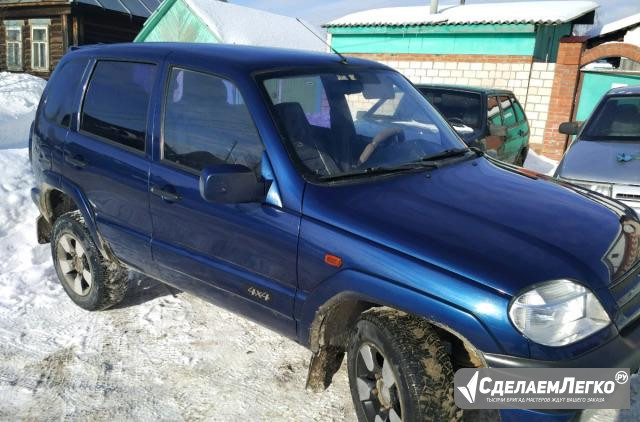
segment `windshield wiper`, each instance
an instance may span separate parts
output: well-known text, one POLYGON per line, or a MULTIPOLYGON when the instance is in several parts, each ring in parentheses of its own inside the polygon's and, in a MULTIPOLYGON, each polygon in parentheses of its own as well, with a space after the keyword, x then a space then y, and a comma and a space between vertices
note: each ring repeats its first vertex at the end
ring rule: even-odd
POLYGON ((457 148, 455 149, 447 149, 432 155, 429 155, 421 158, 420 161, 423 162, 437 161, 445 159, 464 155, 467 153, 473 151, 468 148, 457 148))
POLYGON ((414 163, 409 163, 398 166, 390 167, 380 166, 367 168, 363 170, 349 172, 331 176, 324 176, 320 177, 320 180, 325 181, 335 181, 361 177, 382 175, 412 171, 419 169, 435 168, 437 166, 416 162, 414 163))

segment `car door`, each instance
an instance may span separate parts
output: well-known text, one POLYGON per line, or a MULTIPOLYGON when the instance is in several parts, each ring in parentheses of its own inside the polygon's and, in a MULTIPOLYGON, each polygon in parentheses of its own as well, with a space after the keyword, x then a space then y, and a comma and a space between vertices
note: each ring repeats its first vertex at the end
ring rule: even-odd
POLYGON ((510 98, 518 123, 518 129, 517 134, 521 139, 522 149, 527 148, 529 144, 530 132, 530 126, 525 113, 520 103, 515 97, 511 96, 510 98))
POLYGON ((299 214, 283 208, 277 201, 236 204, 211 203, 204 200, 199 191, 200 173, 205 167, 222 164, 240 164, 253 169, 260 177, 270 168, 264 147, 243 97, 232 81, 212 74, 176 67, 167 70, 166 92, 162 109, 157 156, 151 167, 151 194, 150 204, 153 226, 152 250, 161 280, 204 296, 211 301, 246 315, 292 337, 296 335, 293 308, 297 285, 296 262, 298 233, 300 222, 299 214))
POLYGON ((521 152, 526 142, 525 141, 528 137, 527 125, 526 121, 518 120, 516 111, 510 97, 508 96, 499 96, 498 99, 502 113, 502 120, 506 130, 506 138, 502 148, 502 159, 507 162, 513 163, 521 152))
POLYGON ((487 96, 487 120, 488 122, 487 135, 485 139, 485 150, 489 155, 501 160, 505 160, 504 147, 506 137, 501 134, 496 134, 493 129, 503 127, 503 120, 502 113, 497 96, 487 96))
POLYGON ((157 71, 157 64, 108 60, 96 60, 93 66, 76 127, 69 132, 64 149, 64 175, 83 195, 92 208, 98 232, 107 242, 116 256, 133 267, 146 271, 152 264, 150 245, 151 223, 149 211, 148 180, 150 163, 147 156, 146 138, 150 99, 157 71))

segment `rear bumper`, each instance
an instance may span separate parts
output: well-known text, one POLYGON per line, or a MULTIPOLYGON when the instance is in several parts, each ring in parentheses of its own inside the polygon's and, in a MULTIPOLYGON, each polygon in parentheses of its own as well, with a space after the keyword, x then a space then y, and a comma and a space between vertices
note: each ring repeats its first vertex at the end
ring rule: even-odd
POLYGON ((31 189, 31 196, 32 200, 39 209, 40 205, 40 189, 34 187, 34 188, 31 189))

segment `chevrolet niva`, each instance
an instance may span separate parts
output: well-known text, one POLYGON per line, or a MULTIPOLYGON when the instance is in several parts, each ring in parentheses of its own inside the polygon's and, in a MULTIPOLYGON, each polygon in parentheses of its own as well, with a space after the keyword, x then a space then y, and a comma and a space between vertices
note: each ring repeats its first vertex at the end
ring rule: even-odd
MULTIPOLYGON (((467 148, 448 123, 404 77, 386 66, 370 61, 327 54, 237 46, 158 43, 83 47, 69 53, 60 62, 45 89, 30 138, 30 154, 36 182, 31 195, 42 213, 37 222, 38 241, 51 244, 52 258, 62 286, 77 305, 88 310, 103 310, 121 301, 127 289, 126 270, 134 270, 246 316, 308 347, 313 352, 307 386, 317 391, 328 387, 346 355, 352 398, 360 421, 400 421, 451 420, 463 417, 453 400, 453 376, 456 369, 470 367, 637 367, 640 361, 639 217, 627 206, 588 190, 484 157, 480 151, 467 148)), ((523 416, 565 420, 576 417, 573 411, 504 410, 502 420, 518 420, 523 416)))

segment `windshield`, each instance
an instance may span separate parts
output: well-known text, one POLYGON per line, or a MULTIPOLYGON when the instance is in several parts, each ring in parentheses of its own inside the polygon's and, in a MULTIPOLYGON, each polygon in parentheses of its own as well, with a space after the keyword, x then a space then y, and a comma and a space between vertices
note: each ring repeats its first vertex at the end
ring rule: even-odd
POLYGON ((482 126, 482 118, 481 95, 476 93, 459 91, 447 91, 436 89, 421 89, 421 91, 432 105, 454 126, 465 126, 474 129, 480 129, 482 126))
POLYGON ((590 119, 581 137, 586 140, 599 141, 640 141, 640 96, 619 96, 609 98, 602 104, 598 108, 590 119))
POLYGON ((377 70, 348 70, 342 73, 298 74, 266 79, 264 85, 272 103, 273 113, 288 146, 306 174, 323 180, 373 169, 388 169, 419 162, 426 157, 439 155, 447 151, 457 151, 466 147, 448 125, 415 88, 400 75, 393 71, 377 70))

